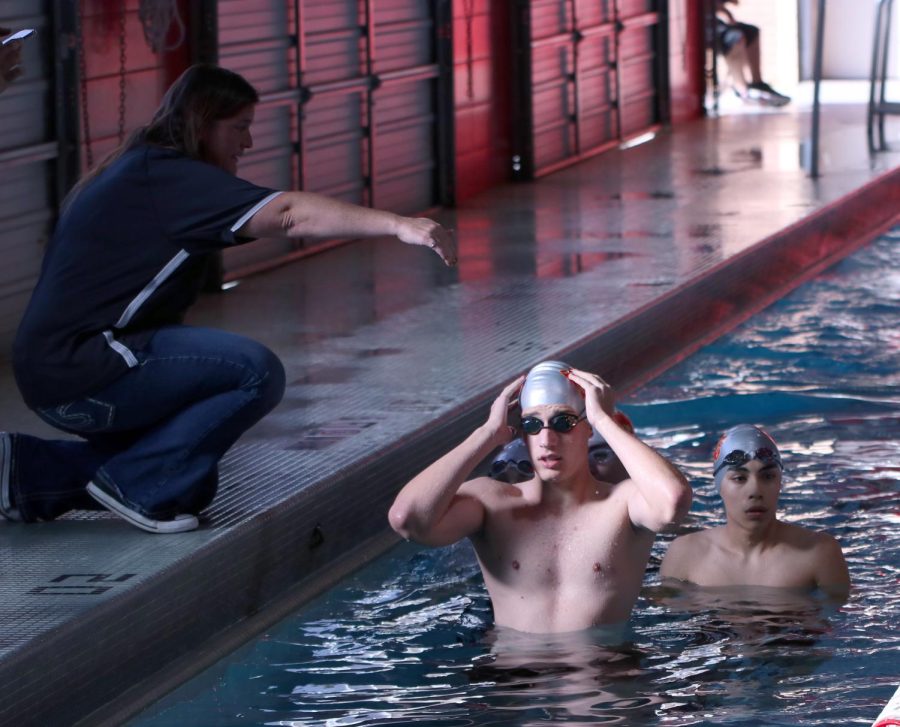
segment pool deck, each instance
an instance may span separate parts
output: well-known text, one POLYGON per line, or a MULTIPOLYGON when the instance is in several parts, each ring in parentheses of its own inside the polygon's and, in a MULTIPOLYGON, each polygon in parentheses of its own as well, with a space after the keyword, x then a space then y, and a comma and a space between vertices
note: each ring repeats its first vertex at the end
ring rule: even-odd
MULTIPOLYGON (((633 389, 898 222, 900 209, 900 152, 867 155, 863 107, 825 106, 819 180, 811 180, 801 165, 810 116, 802 109, 701 120, 665 131, 650 143, 605 154, 529 184, 504 185, 435 217, 456 231, 460 247, 459 267, 446 270, 431 252, 386 240, 353 243, 246 280, 221 295, 207 296, 194 308, 189 321, 250 335, 280 353, 289 376, 283 404, 238 442, 222 463, 220 493, 200 530, 182 535, 150 536, 107 514, 78 513, 57 522, 29 525, 0 522, 0 681, 4 686, 0 725, 114 725, 394 542, 384 515, 396 491, 415 473, 480 424, 500 387, 541 359, 558 358, 599 372, 623 392, 633 389)), ((0 402, 4 429, 58 437, 19 402, 8 363, 0 362, 0 402)), ((898 126, 888 122, 888 135, 898 149, 898 126)))

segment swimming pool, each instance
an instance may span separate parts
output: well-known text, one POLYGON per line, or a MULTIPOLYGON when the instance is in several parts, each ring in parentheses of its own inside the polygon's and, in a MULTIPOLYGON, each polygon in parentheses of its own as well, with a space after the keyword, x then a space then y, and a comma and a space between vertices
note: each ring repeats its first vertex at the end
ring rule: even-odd
POLYGON ((688 529, 721 523, 723 515, 711 484, 709 454, 720 431, 739 420, 764 424, 781 446, 787 465, 781 517, 800 524, 828 530, 841 541, 855 585, 849 602, 839 607, 812 596, 781 591, 677 592, 658 586, 657 569, 671 534, 657 539, 641 598, 625 633, 598 630, 565 635, 535 636, 490 628, 490 605, 468 544, 432 551, 404 543, 132 720, 133 726, 188 725, 370 725, 408 723, 439 725, 617 724, 622 725, 870 725, 900 681, 900 644, 895 626, 900 618, 900 442, 897 355, 900 350, 900 268, 897 230, 822 275, 721 340, 703 349, 622 403, 644 439, 684 467, 696 489, 688 529))

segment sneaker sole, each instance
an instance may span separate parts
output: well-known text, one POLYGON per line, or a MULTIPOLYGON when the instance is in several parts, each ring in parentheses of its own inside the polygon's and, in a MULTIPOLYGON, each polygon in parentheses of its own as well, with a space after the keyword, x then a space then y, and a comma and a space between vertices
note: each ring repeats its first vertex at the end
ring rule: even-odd
POLYGON ((178 515, 172 520, 154 520, 127 508, 121 503, 105 492, 93 483, 89 483, 86 488, 89 495, 95 500, 114 514, 120 517, 132 525, 147 532, 159 534, 167 534, 187 532, 197 529, 199 525, 199 521, 195 516, 187 514, 178 515))
POLYGON ((13 508, 11 504, 10 486, 12 451, 12 442, 11 435, 6 432, 0 435, 0 515, 11 521, 20 522, 21 518, 17 509, 13 508))

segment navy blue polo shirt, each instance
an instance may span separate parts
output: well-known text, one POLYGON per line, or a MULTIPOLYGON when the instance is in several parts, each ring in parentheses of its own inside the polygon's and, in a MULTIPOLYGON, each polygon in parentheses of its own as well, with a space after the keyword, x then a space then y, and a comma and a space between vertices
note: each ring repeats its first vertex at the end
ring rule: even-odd
POLYGON ((235 237, 234 231, 279 193, 250 183, 215 166, 160 147, 143 144, 124 153, 81 191, 61 216, 45 255, 41 273, 14 342, 13 361, 17 383, 27 404, 33 408, 52 406, 80 399, 104 388, 137 364, 135 355, 158 327, 179 323, 199 292, 208 253, 249 240, 235 237))

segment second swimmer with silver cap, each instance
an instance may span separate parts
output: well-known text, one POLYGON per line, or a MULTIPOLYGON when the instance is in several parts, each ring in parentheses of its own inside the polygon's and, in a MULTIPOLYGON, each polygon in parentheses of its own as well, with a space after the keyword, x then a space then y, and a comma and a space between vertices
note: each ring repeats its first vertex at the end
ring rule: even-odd
POLYGON ((691 490, 683 474, 616 421, 613 389, 597 375, 555 361, 544 361, 507 386, 494 401, 488 419, 457 446, 410 481, 397 496, 388 516, 392 527, 404 537, 431 546, 445 546, 467 537, 473 543, 491 599, 497 625, 529 632, 562 632, 624 622, 636 602, 655 534, 668 525, 680 521, 691 505, 691 490), (516 408, 535 476, 513 485, 486 477, 466 478, 493 450, 510 442, 517 431, 508 425, 508 413, 516 408), (629 477, 615 486, 593 478, 587 456, 592 429, 602 437, 626 469, 629 477))
POLYGON ((721 436, 713 452, 713 478, 724 505, 726 524, 679 536, 670 544, 660 568, 661 578, 691 583, 697 586, 715 588, 746 586, 816 590, 839 599, 847 597, 850 587, 850 576, 840 545, 832 535, 778 520, 777 511, 784 469, 780 452, 773 438, 765 430, 750 424, 742 424, 731 428, 721 436))

